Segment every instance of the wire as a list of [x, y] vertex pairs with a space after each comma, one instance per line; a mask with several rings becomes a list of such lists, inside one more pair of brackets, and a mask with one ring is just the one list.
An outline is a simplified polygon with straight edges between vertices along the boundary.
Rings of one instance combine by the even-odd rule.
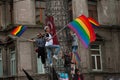
[[64, 27], [60, 29], [57, 33], [52, 36], [52, 38], [53, 38], [63, 30], [67, 27], [65, 25]]

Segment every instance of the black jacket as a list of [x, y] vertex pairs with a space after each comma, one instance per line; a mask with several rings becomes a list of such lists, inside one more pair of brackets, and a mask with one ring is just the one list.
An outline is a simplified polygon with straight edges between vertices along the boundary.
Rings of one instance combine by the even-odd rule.
[[81, 80], [84, 80], [84, 78], [82, 74], [80, 75], [75, 74], [73, 80], [78, 80], [78, 78], [79, 76]]

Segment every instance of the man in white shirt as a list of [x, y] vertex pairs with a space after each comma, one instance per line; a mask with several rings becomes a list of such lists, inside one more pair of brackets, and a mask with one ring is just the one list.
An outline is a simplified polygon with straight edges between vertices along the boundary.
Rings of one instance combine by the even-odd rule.
[[72, 51], [73, 53], [77, 52], [78, 46], [78, 39], [76, 34], [72, 31], [71, 33], [72, 39]]
[[46, 45], [45, 43], [47, 53], [47, 57], [50, 65], [52, 66], [52, 60], [51, 55], [52, 53], [51, 48], [55, 48], [55, 52], [54, 53], [53, 58], [58, 59], [58, 56], [57, 58], [59, 51], [60, 53], [60, 46], [58, 45], [54, 45], [53, 42], [53, 38], [51, 33], [50, 30], [49, 26], [45, 26], [44, 31], [45, 29], [46, 35]]

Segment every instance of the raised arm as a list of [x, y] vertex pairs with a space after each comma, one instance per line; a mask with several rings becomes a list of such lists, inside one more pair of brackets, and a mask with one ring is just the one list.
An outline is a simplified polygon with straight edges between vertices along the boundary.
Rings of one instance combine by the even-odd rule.
[[35, 42], [34, 38], [32, 41], [32, 39], [28, 39], [28, 41], [33, 42]]

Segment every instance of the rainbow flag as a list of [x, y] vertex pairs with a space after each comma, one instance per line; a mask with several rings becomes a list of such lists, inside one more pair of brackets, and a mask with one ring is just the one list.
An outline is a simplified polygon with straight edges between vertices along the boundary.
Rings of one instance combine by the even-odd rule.
[[92, 24], [93, 28], [99, 27], [100, 25], [96, 20], [90, 17], [88, 17], [89, 22]]
[[89, 43], [95, 41], [96, 37], [94, 30], [92, 27], [92, 26], [89, 21], [87, 17], [83, 15], [82, 15], [78, 17], [74, 20], [68, 24], [68, 27], [75, 32], [79, 39], [83, 44], [86, 48], [88, 47]]
[[26, 26], [17, 26], [11, 33], [12, 35], [20, 37], [24, 32], [27, 28]]
[[76, 64], [80, 64], [81, 59], [78, 53], [77, 52], [73, 52], [75, 53], [72, 53], [72, 62]]
[[77, 52], [73, 53], [75, 54], [76, 59], [78, 63], [82, 60], [81, 59], [78, 53]]

